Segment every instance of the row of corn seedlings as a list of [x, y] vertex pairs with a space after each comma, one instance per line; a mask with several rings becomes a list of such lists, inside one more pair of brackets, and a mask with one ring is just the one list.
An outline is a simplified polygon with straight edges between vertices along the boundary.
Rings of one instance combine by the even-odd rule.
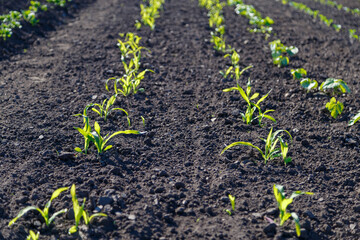
[[[3, 15], [0, 15], [0, 36], [4, 41], [9, 38], [13, 35], [13, 30], [17, 28], [22, 28], [21, 20], [24, 20], [34, 26], [39, 22], [37, 15], [39, 11], [47, 11], [48, 9], [47, 5], [42, 4], [38, 1], [30, 1], [30, 5], [28, 9], [20, 12], [16, 11], [11, 11], [7, 14]], [[47, 0], [47, 2], [61, 7], [65, 7], [67, 0]], [[69, 3], [72, 0], [68, 0]]]
[[147, 72], [154, 72], [149, 69], [147, 69], [140, 71], [141, 65], [141, 58], [143, 51], [150, 51], [142, 46], [140, 44], [141, 37], [140, 37], [134, 33], [128, 32], [130, 33], [119, 35], [124, 39], [118, 39], [118, 45], [121, 55], [121, 59], [123, 66], [123, 75], [119, 77], [113, 77], [108, 79], [105, 84], [106, 90], [110, 92], [109, 83], [113, 81], [113, 87], [114, 95], [109, 100], [105, 99], [102, 103], [98, 104], [93, 103], [89, 104], [84, 108], [83, 113], [75, 115], [83, 118], [84, 126], [83, 128], [75, 127], [84, 138], [84, 148], [75, 148], [76, 152], [87, 154], [90, 143], [94, 144], [99, 154], [104, 152], [112, 148], [112, 145], [107, 145], [108, 141], [113, 137], [120, 134], [140, 134], [140, 131], [132, 130], [118, 131], [109, 136], [101, 137], [99, 124], [95, 120], [94, 127], [94, 131], [92, 131], [88, 114], [88, 110], [90, 109], [95, 112], [106, 121], [113, 111], [122, 111], [127, 117], [127, 121], [130, 128], [131, 124], [127, 111], [121, 108], [112, 108], [119, 95], [126, 97], [132, 94], [135, 94], [139, 91], [143, 91], [143, 89], [139, 87]]
[[[94, 127], [94, 131], [92, 131], [88, 111], [91, 110], [104, 119], [105, 123], [109, 118], [111, 113], [115, 111], [119, 111], [125, 114], [127, 118], [128, 127], [132, 125], [127, 111], [122, 108], [114, 108], [113, 106], [119, 96], [125, 97], [143, 90], [139, 87], [147, 72], [154, 72], [148, 68], [140, 72], [142, 51], [151, 52], [140, 44], [141, 37], [133, 33], [119, 34], [122, 39], [118, 39], [118, 45], [121, 55], [121, 59], [123, 66], [123, 75], [120, 77], [112, 77], [106, 81], [106, 90], [110, 92], [108, 82], [114, 81], [113, 89], [114, 93], [109, 99], [105, 99], [102, 103], [91, 103], [86, 106], [82, 113], [74, 115], [82, 117], [84, 125], [84, 128], [74, 127], [84, 138], [84, 145], [83, 149], [76, 147], [75, 151], [79, 153], [87, 154], [92, 142], [99, 155], [113, 147], [107, 143], [114, 137], [120, 134], [141, 134], [141, 132], [134, 130], [117, 131], [109, 136], [109, 134], [102, 136], [100, 132], [101, 129], [99, 123], [95, 120]], [[10, 221], [9, 226], [13, 225], [17, 220], [28, 212], [34, 210], [39, 212], [43, 218], [47, 228], [51, 225], [56, 217], [67, 212], [67, 209], [63, 209], [54, 213], [50, 218], [49, 211], [52, 201], [59, 196], [62, 192], [67, 191], [69, 187], [58, 188], [52, 195], [51, 198], [47, 203], [44, 208], [44, 210], [32, 205], [21, 210], [15, 218]], [[77, 233], [81, 218], [86, 225], [90, 224], [95, 217], [106, 217], [107, 215], [103, 213], [96, 213], [90, 216], [88, 212], [84, 209], [86, 200], [84, 197], [83, 202], [80, 206], [76, 194], [75, 185], [73, 185], [70, 190], [72, 198], [75, 221], [75, 225], [68, 229], [68, 234]], [[40, 233], [30, 230], [27, 240], [38, 240]], [[142, 117], [143, 124], [145, 125], [145, 119]]]
[[[271, 109], [263, 111], [260, 105], [268, 96], [270, 92], [260, 98], [260, 93], [251, 93], [252, 88], [250, 78], [244, 90], [240, 85], [239, 82], [241, 76], [245, 70], [252, 68], [251, 66], [241, 69], [239, 64], [240, 56], [236, 50], [231, 48], [231, 46], [226, 44], [224, 35], [225, 33], [225, 21], [222, 12], [226, 4], [221, 3], [217, 0], [199, 0], [199, 6], [207, 8], [209, 19], [209, 26], [216, 31], [211, 33], [215, 51], [219, 53], [228, 53], [223, 57], [231, 59], [231, 66], [219, 73], [225, 78], [236, 79], [236, 86], [231, 88], [224, 89], [223, 92], [228, 92], [235, 91], [239, 92], [244, 101], [248, 104], [245, 112], [241, 114], [243, 120], [247, 125], [257, 121], [262, 128], [263, 124], [263, 119], [267, 119], [276, 122], [276, 120], [268, 114], [276, 110]], [[242, 145], [249, 146], [257, 150], [264, 159], [265, 163], [277, 157], [281, 157], [285, 164], [291, 162], [291, 158], [287, 155], [289, 146], [284, 137], [284, 132], [292, 142], [292, 137], [288, 131], [284, 130], [280, 130], [273, 132], [273, 128], [271, 128], [267, 138], [263, 139], [265, 143], [265, 147], [264, 151], [248, 142], [236, 142], [229, 145], [224, 148], [221, 153], [222, 154], [229, 149], [235, 146]], [[279, 185], [273, 185], [274, 193], [280, 212], [280, 227], [291, 217], [294, 218], [296, 233], [300, 237], [300, 220], [296, 213], [289, 213], [286, 211], [287, 207], [293, 200], [297, 196], [303, 194], [312, 194], [314, 193], [297, 191], [287, 199], [283, 187]], [[252, 32], [260, 32], [270, 34], [272, 29], [267, 23], [274, 23], [268, 16], [264, 22], [261, 17], [253, 7], [243, 5], [236, 8], [241, 12], [253, 20], [249, 21], [257, 27], [248, 30]], [[229, 198], [232, 208], [224, 210], [230, 215], [235, 212], [235, 197], [229, 194]], [[230, 0], [226, 3], [230, 6], [236, 5], [239, 1]], [[280, 48], [281, 41], [279, 39], [276, 46]], [[248, 10], [244, 11], [240, 10], [244, 7]], [[268, 218], [268, 220], [274, 222], [274, 220]], [[293, 51], [292, 47], [289, 51]]]
[[337, 3], [336, 1], [328, 0], [312, 0], [314, 1], [322, 4], [328, 6], [338, 9], [338, 10], [342, 10], [353, 15], [360, 16], [360, 9], [358, 8], [353, 8], [353, 9], [343, 5], [344, 4]]
[[[68, 191], [70, 187], [63, 187], [54, 191], [50, 199], [46, 204], [44, 208], [42, 209], [37, 206], [29, 206], [19, 211], [18, 215], [9, 222], [8, 226], [12, 226], [17, 220], [30, 211], [37, 211], [42, 217], [44, 221], [47, 228], [51, 227], [52, 224], [57, 216], [67, 213], [69, 209], [63, 209], [53, 213], [50, 217], [49, 212], [51, 207], [52, 201], [56, 198], [63, 192]], [[95, 217], [107, 217], [107, 215], [103, 213], [97, 213], [90, 215], [85, 208], [86, 198], [84, 198], [82, 204], [80, 205], [77, 198], [76, 193], [76, 187], [74, 183], [70, 190], [70, 194], [72, 198], [73, 208], [75, 224], [67, 230], [69, 234], [73, 234], [77, 232], [82, 218], [85, 224], [88, 225], [92, 222]], [[39, 232], [35, 233], [34, 231], [30, 230], [28, 235], [27, 240], [38, 240], [40, 234]]]
[[[322, 22], [329, 27], [331, 27], [338, 32], [343, 28], [340, 24], [335, 24], [333, 19], [331, 19], [320, 13], [319, 14], [319, 10], [314, 10], [310, 8], [306, 5], [305, 4], [292, 1], [288, 0], [282, 0], [282, 4], [287, 4], [292, 7], [305, 13], [311, 16], [316, 20], [318, 17], [321, 22]], [[349, 37], [351, 40], [355, 39], [360, 41], [359, 35], [356, 34], [356, 30], [354, 29], [349, 29], [348, 31]], [[351, 11], [353, 13], [359, 14], [359, 9]], [[330, 3], [332, 1], [327, 1], [330, 5], [333, 3]], [[344, 9], [348, 9], [350, 8], [344, 7]], [[341, 6], [343, 5], [339, 5], [337, 6]], [[351, 10], [347, 10], [345, 11], [349, 11]]]

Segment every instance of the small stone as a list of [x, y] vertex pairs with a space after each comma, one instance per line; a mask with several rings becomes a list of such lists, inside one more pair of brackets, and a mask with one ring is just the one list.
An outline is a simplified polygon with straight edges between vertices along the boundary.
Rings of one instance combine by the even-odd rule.
[[349, 226], [351, 230], [354, 230], [356, 228], [356, 224], [350, 224], [350, 226]]
[[177, 189], [185, 188], [185, 184], [182, 182], [177, 182], [176, 181], [175, 186]]
[[301, 143], [303, 146], [308, 148], [309, 146], [310, 148], [310, 143], [306, 140], [302, 140]]
[[360, 213], [360, 206], [356, 206], [353, 208], [356, 213]]
[[321, 164], [315, 169], [315, 172], [321, 172], [321, 171], [325, 172], [326, 170], [326, 169], [325, 165]]
[[306, 229], [302, 228], [301, 227], [300, 232], [301, 236], [300, 234], [301, 238], [302, 239], [308, 239], [309, 235], [308, 231]]
[[267, 209], [265, 213], [266, 215], [275, 216], [273, 215], [278, 215], [278, 209], [276, 208], [269, 208], [271, 209]]
[[324, 229], [326, 234], [330, 234], [332, 229], [330, 225], [329, 224], [325, 224], [325, 225]]
[[269, 237], [274, 237], [276, 234], [276, 227], [277, 227], [275, 223], [270, 223], [272, 224], [268, 224], [263, 230], [265, 234]]
[[166, 171], [162, 170], [159, 175], [161, 177], [169, 177], [168, 173]]
[[255, 217], [256, 218], [262, 218], [264, 214], [262, 213], [252, 213], [251, 215]]
[[183, 207], [178, 207], [175, 211], [175, 213], [179, 215], [183, 215], [185, 211], [185, 208]]
[[40, 228], [42, 224], [41, 223], [40, 221], [36, 220], [35, 220], [33, 224], [34, 226]]
[[40, 135], [39, 138], [41, 140], [45, 137], [42, 135]]
[[129, 214], [131, 215], [128, 215], [128, 219], [131, 220], [135, 220], [136, 218], [137, 217], [133, 214]]
[[315, 215], [310, 211], [308, 209], [305, 213], [305, 215], [306, 215], [312, 220], [316, 219]]
[[161, 187], [158, 187], [160, 188], [155, 189], [155, 193], [161, 193], [165, 192], [165, 188]]
[[92, 98], [92, 100], [96, 100], [97, 99], [97, 95], [93, 95]]
[[108, 204], [112, 204], [113, 203], [113, 199], [110, 197], [100, 197], [99, 201], [99, 205], [100, 205], [104, 206]]
[[228, 203], [229, 202], [229, 198], [224, 196], [223, 197], [222, 196], [220, 200], [225, 203]]

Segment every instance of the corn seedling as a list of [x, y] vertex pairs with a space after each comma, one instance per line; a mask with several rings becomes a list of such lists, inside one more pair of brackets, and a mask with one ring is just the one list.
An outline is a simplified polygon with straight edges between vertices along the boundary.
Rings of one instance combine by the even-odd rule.
[[328, 78], [321, 84], [319, 89], [322, 91], [327, 92], [329, 92], [333, 94], [340, 94], [349, 93], [351, 92], [348, 86], [342, 79]]
[[326, 104], [326, 109], [330, 112], [331, 116], [335, 119], [337, 118], [337, 116], [341, 114], [344, 108], [343, 104], [335, 99], [333, 96], [330, 101]]
[[[112, 148], [114, 146], [110, 145], [106, 146], [107, 142], [112, 138], [117, 135], [122, 134], [140, 134], [140, 132], [135, 130], [131, 130], [119, 131], [114, 133], [108, 137], [109, 133], [104, 137], [101, 136], [100, 132], [100, 128], [99, 124], [95, 121], [94, 128], [95, 131], [91, 132], [91, 128], [90, 131], [84, 131], [83, 129], [79, 128], [74, 128], [77, 130], [84, 136], [86, 142], [93, 142], [99, 154], [104, 152]], [[80, 148], [76, 148], [75, 151], [80, 152], [82, 152]], [[83, 118], [87, 118], [87, 122], [88, 120], [87, 116]]]
[[68, 233], [71, 234], [76, 233], [78, 229], [78, 227], [80, 223], [81, 218], [83, 218], [85, 224], [87, 225], [91, 222], [93, 218], [98, 217], [107, 217], [107, 215], [103, 213], [97, 213], [90, 216], [86, 210], [84, 210], [86, 199], [85, 197], [83, 200], [83, 202], [81, 206], [79, 204], [76, 194], [76, 189], [75, 184], [73, 184], [70, 190], [70, 191], [72, 198], [73, 206], [75, 221], [75, 225], [74, 225], [69, 229]]
[[277, 148], [277, 144], [279, 141], [280, 134], [284, 132], [288, 134], [292, 142], [292, 137], [288, 131], [284, 130], [277, 130], [277, 131], [273, 133], [273, 129], [272, 127], [268, 135], [267, 139], [263, 139], [261, 138], [265, 143], [265, 151], [263, 151], [258, 147], [249, 142], [235, 142], [227, 146], [222, 150], [221, 154], [222, 154], [229, 149], [235, 146], [241, 145], [248, 146], [249, 146], [257, 150], [261, 155], [265, 162], [264, 161], [265, 165], [268, 161], [280, 156], [281, 154], [279, 148]]
[[121, 53], [121, 60], [124, 62], [126, 58], [127, 58], [131, 55], [133, 55], [133, 58], [137, 58], [137, 61], [139, 64], [141, 56], [141, 51], [144, 49], [150, 52], [149, 50], [144, 47], [140, 46], [139, 46], [141, 38], [137, 35], [133, 33], [129, 32], [125, 35], [126, 34], [119, 33], [120, 37], [124, 37], [124, 40], [118, 39], [118, 43], [117, 46], [118, 46]]
[[233, 196], [230, 194], [228, 195], [232, 208], [232, 210], [226, 209], [224, 210], [231, 216], [232, 214], [235, 210], [235, 196]]
[[300, 222], [299, 218], [296, 213], [292, 212], [293, 213], [288, 213], [287, 211], [287, 207], [292, 203], [294, 198], [301, 195], [305, 194], [306, 195], [313, 195], [313, 193], [311, 192], [307, 192], [297, 191], [293, 192], [289, 198], [286, 198], [286, 194], [285, 194], [283, 186], [274, 184], [273, 187], [274, 195], [280, 212], [279, 216], [280, 220], [280, 226], [281, 226], [291, 217], [292, 217], [295, 223], [295, 227], [297, 236], [300, 237], [301, 233], [300, 228]]
[[28, 238], [27, 236], [26, 240], [38, 240], [40, 235], [40, 234], [38, 231], [35, 235], [35, 232], [31, 230], [29, 232]]
[[315, 80], [309, 78], [305, 78], [301, 80], [300, 85], [309, 92], [314, 89], [317, 89], [318, 85], [318, 82]]
[[306, 77], [307, 73], [305, 69], [301, 68], [297, 69], [291, 69], [291, 73], [293, 77], [294, 81], [296, 79], [300, 79]]
[[289, 157], [287, 156], [288, 150], [288, 143], [281, 138], [283, 137], [278, 137], [280, 143], [281, 155], [285, 164], [286, 166], [286, 164], [291, 162], [292, 161], [291, 157]]
[[145, 119], [142, 115], [141, 117], [143, 125], [144, 128], [145, 126]]
[[140, 4], [141, 12], [140, 11], [141, 17], [141, 22], [137, 20], [136, 19], [135, 27], [139, 30], [142, 26], [143, 25], [141, 24], [149, 26], [153, 31], [155, 28], [155, 20], [160, 17], [159, 13], [159, 9], [161, 9], [162, 5], [165, 1], [163, 0], [149, 0], [149, 4], [147, 6], [143, 4]]
[[82, 116], [83, 118], [84, 126], [82, 129], [77, 127], [73, 127], [77, 130], [83, 135], [84, 139], [84, 148], [82, 151], [81, 148], [77, 147], [74, 150], [77, 152], [87, 154], [88, 152], [89, 145], [91, 141], [90, 137], [89, 139], [89, 134], [91, 134], [91, 127], [89, 123], [89, 119], [87, 115], [87, 109], [93, 106], [92, 104], [85, 106], [84, 113], [82, 114], [77, 114], [73, 116]]
[[68, 190], [70, 188], [66, 187], [65, 187], [55, 190], [53, 193], [50, 200], [47, 202], [43, 210], [40, 209], [40, 208], [33, 206], [29, 206], [21, 210], [15, 218], [10, 221], [8, 225], [10, 226], [15, 223], [18, 219], [28, 212], [28, 211], [35, 210], [39, 212], [43, 218], [45, 222], [46, 226], [49, 226], [58, 215], [62, 214], [67, 212], [67, 209], [63, 209], [55, 213], [49, 218], [49, 210], [51, 206], [52, 201], [56, 198], [64, 191]]
[[[270, 92], [260, 98], [256, 103], [251, 101], [256, 99], [259, 97], [259, 93], [257, 93], [251, 94], [251, 88], [252, 90], [250, 78], [247, 84], [247, 85], [246, 91], [243, 90], [237, 82], [237, 86], [232, 88], [224, 89], [223, 92], [238, 91], [242, 97], [246, 102], [248, 105], [246, 112], [241, 114], [243, 121], [247, 124], [249, 124], [255, 120], [258, 119], [259, 125], [262, 126], [262, 122], [263, 118], [266, 118], [274, 122], [277, 122], [274, 118], [267, 114], [267, 113], [275, 111], [273, 110], [267, 110], [263, 113], [260, 106], [260, 103], [264, 101], [266, 99]], [[254, 114], [257, 109], [259, 113], [258, 117], [254, 117]]]
[[213, 48], [218, 52], [226, 53], [232, 50], [230, 45], [226, 46], [226, 43], [224, 35], [217, 36], [215, 33], [211, 33], [212, 38], [211, 41], [214, 45]]
[[287, 66], [289, 63], [289, 59], [287, 56], [283, 56], [283, 54], [286, 54], [291, 57], [292, 56], [298, 53], [298, 48], [297, 48], [293, 46], [288, 47], [282, 44], [280, 40], [275, 40], [269, 43], [274, 65], [276, 65], [279, 67], [283, 66]]
[[353, 125], [358, 121], [360, 120], [360, 110], [356, 115], [352, 117], [348, 124], [348, 126], [352, 126]]
[[239, 63], [240, 59], [240, 55], [235, 51], [237, 50], [233, 50], [233, 52], [230, 56], [230, 54], [226, 54], [224, 57], [224, 58], [231, 57], [232, 66], [231, 66], [227, 69], [224, 71], [220, 71], [220, 73], [224, 78], [228, 78], [229, 75], [232, 80], [235, 77], [236, 80], [239, 80], [241, 75], [243, 74], [243, 72], [253, 67], [251, 66], [249, 66], [241, 70], [240, 69]]
[[139, 89], [139, 86], [141, 82], [144, 78], [145, 73], [148, 72], [155, 72], [149, 69], [147, 69], [138, 74], [132, 72], [128, 75], [124, 75], [123, 77], [119, 78], [116, 77], [110, 78], [106, 81], [106, 88], [109, 92], [108, 82], [112, 80], [114, 80], [114, 90], [116, 95], [120, 94], [120, 93], [125, 96], [127, 96], [131, 94], [135, 94], [139, 91], [143, 91], [143, 89]]
[[[101, 105], [99, 104], [92, 104], [95, 106], [91, 109], [95, 112], [99, 114], [99, 116], [104, 118], [104, 121], [107, 121], [107, 117], [109, 116], [112, 111], [118, 110], [124, 112], [126, 115], [128, 120], [128, 124], [130, 122], [127, 111], [121, 108], [111, 108], [116, 100], [116, 95], [113, 95], [109, 100], [105, 99]], [[95, 109], [95, 107], [97, 107], [100, 109]]]

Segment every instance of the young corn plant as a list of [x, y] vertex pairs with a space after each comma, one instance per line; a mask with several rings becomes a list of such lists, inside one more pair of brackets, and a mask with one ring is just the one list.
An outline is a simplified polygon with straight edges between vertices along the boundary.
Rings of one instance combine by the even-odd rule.
[[331, 116], [335, 119], [337, 118], [337, 116], [341, 114], [344, 108], [343, 104], [335, 99], [333, 96], [330, 101], [326, 104], [326, 109], [330, 112]]
[[138, 30], [139, 29], [143, 26], [141, 24], [149, 26], [153, 31], [155, 28], [155, 20], [160, 17], [159, 12], [159, 11], [162, 7], [162, 4], [166, 1], [162, 0], [149, 0], [149, 5], [147, 6], [143, 5], [145, 4], [140, 4], [141, 12], [140, 11], [141, 17], [141, 22], [137, 20], [136, 21], [135, 26]]
[[228, 195], [232, 208], [231, 210], [227, 209], [224, 210], [229, 214], [230, 217], [234, 211], [235, 213], [235, 196], [233, 196], [230, 194]]
[[229, 57], [231, 58], [232, 66], [229, 67], [229, 68], [224, 71], [220, 71], [220, 73], [223, 77], [224, 78], [228, 78], [230, 75], [230, 79], [236, 78], [234, 79], [237, 81], [239, 80], [241, 75], [247, 70], [253, 67], [254, 66], [248, 66], [245, 68], [241, 70], [240, 69], [239, 63], [240, 59], [240, 55], [235, 51], [237, 50], [233, 50], [233, 52], [230, 56], [230, 54], [227, 54], [223, 57], [225, 58]]
[[83, 118], [84, 126], [82, 129], [77, 127], [75, 127], [73, 128], [77, 130], [83, 135], [84, 139], [84, 149], [82, 150], [81, 148], [77, 147], [74, 149], [76, 152], [87, 154], [91, 140], [89, 137], [89, 135], [91, 132], [91, 127], [89, 123], [89, 119], [87, 115], [87, 110], [94, 105], [90, 104], [85, 107], [83, 114], [77, 114], [73, 116], [82, 116]]
[[64, 191], [68, 190], [70, 188], [66, 187], [65, 187], [55, 190], [53, 193], [50, 200], [47, 202], [43, 210], [37, 207], [33, 206], [29, 206], [21, 210], [15, 218], [10, 221], [8, 225], [10, 226], [15, 223], [18, 219], [28, 212], [28, 211], [35, 210], [39, 212], [43, 218], [47, 227], [52, 223], [56, 216], [57, 217], [59, 215], [67, 212], [67, 209], [63, 209], [55, 213], [50, 217], [49, 216], [49, 210], [51, 206], [52, 201], [56, 198]]
[[307, 71], [305, 69], [301, 68], [297, 69], [291, 69], [291, 73], [293, 77], [294, 81], [296, 79], [301, 79], [306, 77], [307, 75]]
[[[108, 137], [109, 133], [104, 137], [101, 136], [100, 132], [100, 128], [99, 124], [95, 121], [94, 128], [95, 131], [91, 132], [87, 132], [80, 128], [74, 128], [77, 130], [83, 135], [85, 139], [94, 143], [95, 147], [97, 148], [98, 154], [102, 153], [112, 148], [114, 146], [110, 145], [106, 146], [107, 142], [112, 138], [117, 135], [122, 134], [140, 134], [140, 132], [135, 130], [131, 130], [119, 131], [114, 133]], [[81, 149], [77, 148], [76, 147], [75, 151], [80, 152], [82, 152]]]
[[292, 137], [288, 131], [284, 130], [277, 130], [277, 131], [273, 133], [273, 129], [272, 127], [268, 135], [267, 139], [263, 139], [261, 138], [265, 143], [265, 150], [263, 151], [258, 147], [249, 142], [235, 142], [227, 146], [222, 150], [221, 155], [226, 151], [232, 147], [240, 145], [249, 146], [257, 150], [261, 155], [264, 160], [265, 165], [268, 161], [280, 156], [281, 155], [280, 150], [277, 146], [277, 144], [279, 141], [279, 137], [283, 137], [279, 134], [283, 133], [287, 133], [289, 137], [292, 142]]
[[334, 95], [336, 94], [340, 94], [349, 93], [351, 92], [349, 87], [348, 86], [342, 79], [328, 78], [320, 86], [320, 91], [327, 92]]
[[114, 90], [116, 95], [121, 94], [126, 97], [127, 96], [131, 94], [135, 94], [139, 91], [145, 91], [141, 88], [139, 88], [139, 86], [141, 82], [144, 78], [146, 72], [150, 72], [154, 73], [155, 72], [149, 69], [146, 69], [138, 74], [134, 72], [132, 72], [128, 75], [124, 75], [123, 77], [119, 78], [116, 77], [110, 78], [106, 81], [106, 88], [109, 92], [108, 82], [114, 80]]
[[296, 213], [292, 212], [292, 213], [287, 212], [287, 207], [292, 203], [294, 198], [304, 194], [307, 195], [313, 195], [313, 193], [311, 192], [307, 192], [297, 191], [293, 192], [291, 196], [288, 198], [286, 198], [286, 194], [285, 194], [283, 186], [274, 184], [273, 187], [274, 195], [280, 212], [279, 216], [280, 220], [280, 226], [281, 226], [291, 217], [292, 217], [295, 223], [295, 227], [297, 236], [300, 237], [301, 233], [300, 229], [301, 227], [299, 218]]
[[286, 164], [291, 162], [292, 161], [291, 157], [289, 157], [287, 156], [288, 150], [288, 143], [285, 141], [284, 141], [282, 137], [278, 137], [280, 143], [281, 155], [285, 164], [286, 166]]
[[[100, 117], [103, 117], [105, 122], [106, 122], [108, 117], [112, 111], [118, 110], [123, 112], [126, 114], [129, 125], [130, 125], [130, 120], [128, 117], [128, 112], [121, 108], [111, 108], [116, 100], [116, 95], [113, 95], [109, 100], [105, 99], [102, 104], [92, 104], [95, 106], [91, 109], [95, 112], [98, 113]], [[98, 109], [94, 108], [97, 107], [98, 107]]]
[[38, 240], [40, 235], [40, 234], [38, 231], [35, 235], [35, 232], [31, 230], [29, 232], [28, 238], [27, 236], [26, 240]]
[[[259, 93], [257, 93], [251, 94], [251, 88], [252, 90], [250, 78], [247, 84], [247, 86], [246, 91], [243, 90], [237, 82], [237, 86], [232, 88], [224, 89], [223, 92], [238, 91], [242, 97], [247, 103], [248, 104], [247, 109], [245, 113], [241, 113], [242, 118], [245, 123], [248, 124], [252, 123], [254, 120], [258, 119], [258, 121], [261, 128], [262, 126], [262, 120], [265, 118], [270, 120], [274, 122], [276, 122], [276, 120], [271, 116], [266, 113], [272, 112], [275, 110], [267, 110], [263, 113], [260, 106], [260, 103], [264, 101], [266, 99], [270, 92], [265, 95], [259, 99], [256, 103], [251, 101], [259, 97]], [[254, 117], [254, 114], [257, 109], [259, 113], [257, 117]]]
[[80, 223], [81, 218], [83, 218], [85, 224], [87, 225], [96, 217], [107, 217], [107, 215], [103, 213], [97, 213], [90, 216], [86, 210], [84, 209], [86, 200], [86, 198], [83, 199], [83, 202], [81, 206], [79, 204], [76, 194], [76, 188], [75, 184], [73, 184], [70, 190], [70, 191], [72, 198], [73, 206], [75, 221], [75, 225], [74, 225], [69, 229], [68, 233], [71, 234], [76, 233], [78, 229], [78, 227]]
[[226, 46], [226, 43], [224, 35], [222, 35], [218, 36], [217, 34], [213, 33], [211, 33], [212, 38], [211, 41], [214, 44], [213, 48], [218, 52], [222, 53], [226, 53], [232, 50], [230, 45]]

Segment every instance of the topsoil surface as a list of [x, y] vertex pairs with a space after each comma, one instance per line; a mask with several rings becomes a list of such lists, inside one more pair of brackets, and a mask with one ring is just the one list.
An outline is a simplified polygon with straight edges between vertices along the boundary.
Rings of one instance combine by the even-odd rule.
[[[274, 36], [267, 40], [261, 35], [248, 32], [248, 20], [235, 14], [233, 8], [225, 7], [226, 32], [227, 42], [237, 49], [241, 56], [241, 66], [255, 66], [243, 75], [240, 84], [244, 86], [250, 76], [253, 90], [263, 95], [272, 90], [263, 104], [263, 109], [275, 109], [276, 125], [268, 122], [264, 128], [243, 123], [240, 115], [247, 107], [238, 93], [223, 93], [222, 89], [235, 86], [234, 80], [222, 80], [219, 71], [227, 67], [229, 60], [217, 55], [212, 48], [206, 10], [199, 7], [196, 0], [167, 0], [153, 32], [147, 26], [136, 32], [142, 37], [141, 44], [152, 51], [142, 57], [143, 68], [153, 69], [155, 73], [147, 74], [141, 85], [146, 91], [133, 96], [119, 98], [115, 105], [127, 110], [132, 123], [131, 128], [145, 132], [141, 135], [118, 136], [110, 141], [115, 147], [99, 157], [93, 147], [89, 155], [75, 155], [73, 148], [83, 146], [83, 137], [72, 127], [83, 127], [82, 118], [72, 116], [81, 112], [87, 104], [101, 102], [113, 94], [105, 89], [105, 79], [123, 74], [120, 54], [116, 44], [119, 33], [135, 32], [134, 21], [140, 18], [140, 1], [111, 0], [85, 1], [72, 1], [69, 8], [48, 13], [39, 28], [17, 31], [13, 42], [1, 43], [0, 84], [0, 239], [25, 239], [30, 229], [41, 232], [40, 239], [236, 239], [295, 238], [292, 220], [281, 227], [270, 226], [263, 216], [277, 220], [278, 214], [272, 190], [273, 183], [283, 185], [288, 193], [297, 190], [312, 191], [315, 195], [298, 197], [290, 207], [301, 218], [303, 239], [358, 239], [360, 235], [360, 147], [360, 126], [347, 127], [348, 120], [359, 110], [360, 44], [349, 40], [347, 29], [359, 26], [360, 18], [308, 0], [301, 0], [342, 25], [345, 30], [339, 33], [306, 15], [274, 0], [247, 1], [265, 16], [274, 19]], [[87, 227], [82, 226], [77, 234], [69, 236], [66, 231], [73, 223], [71, 213], [58, 217], [49, 228], [45, 227], [38, 213], [32, 212], [21, 218], [11, 227], [6, 226], [23, 207], [30, 205], [44, 206], [55, 189], [76, 184], [78, 197], [87, 199], [86, 207], [89, 211], [100, 210], [108, 214], [108, 218], [99, 218]], [[290, 74], [290, 69], [301, 67], [308, 71], [308, 76], [321, 82], [329, 77], [340, 78], [347, 82], [353, 92], [336, 97], [345, 105], [343, 114], [335, 120], [323, 109], [331, 97], [317, 92], [307, 94]], [[257, 153], [244, 146], [235, 148], [219, 155], [224, 146], [236, 141], [248, 141], [258, 146], [264, 146], [259, 137], [266, 137], [272, 125], [275, 129], [287, 129], [294, 137], [289, 153], [294, 161], [286, 166], [279, 160], [270, 161], [265, 165]], [[290, 59], [289, 67], [278, 68], [272, 64], [268, 41], [280, 38], [284, 44], [299, 47], [299, 53]], [[106, 123], [92, 112], [90, 116], [92, 124], [98, 120], [104, 134], [128, 128], [126, 119], [122, 114], [114, 112]], [[53, 201], [51, 212], [72, 207], [70, 193], [66, 192]], [[236, 210], [230, 217], [223, 210], [230, 209], [228, 193], [236, 197]], [[140, 116], [146, 120], [144, 127]]]

